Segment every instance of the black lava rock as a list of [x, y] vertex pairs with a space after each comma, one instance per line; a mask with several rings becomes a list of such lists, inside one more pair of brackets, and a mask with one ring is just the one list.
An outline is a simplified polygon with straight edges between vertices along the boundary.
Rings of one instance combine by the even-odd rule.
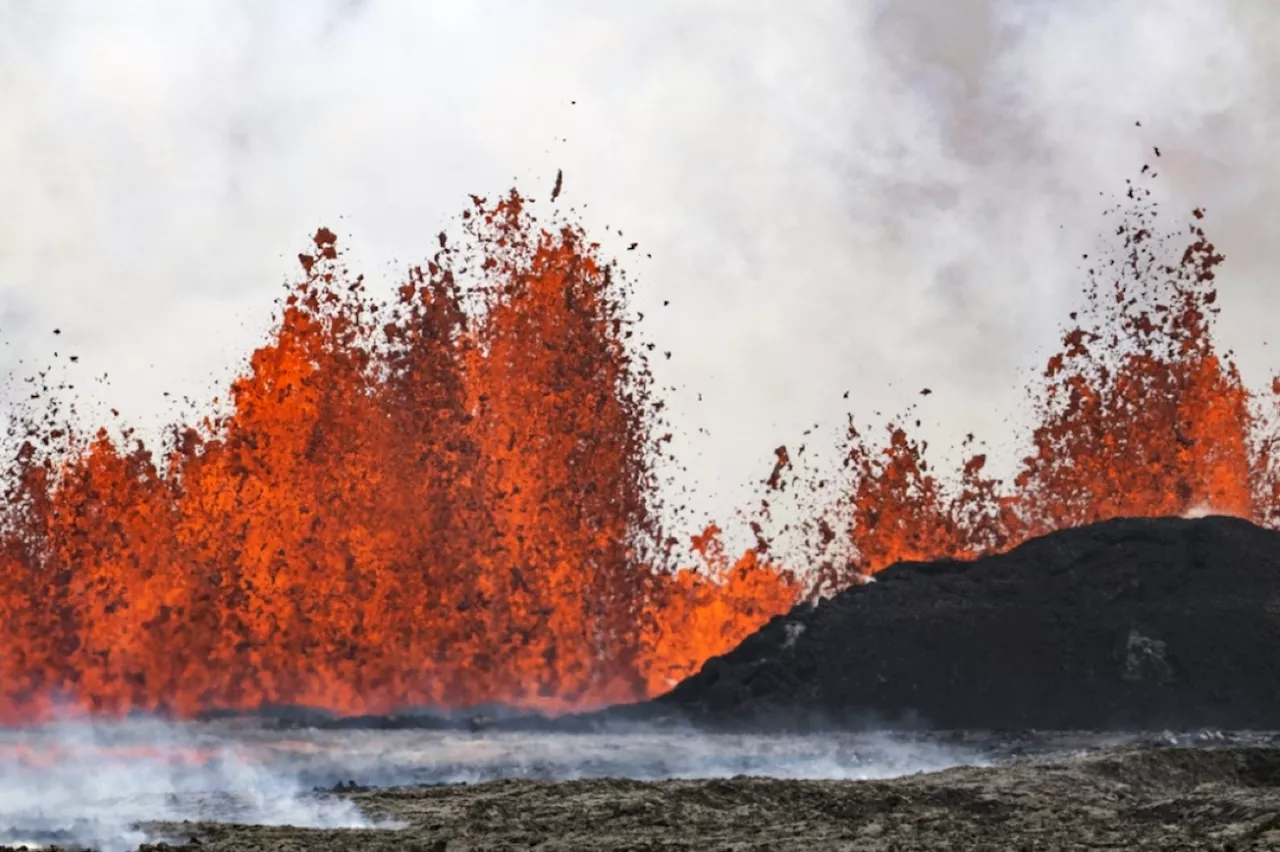
[[1123, 519], [1062, 531], [1025, 543], [1009, 552], [968, 562], [901, 563], [886, 569], [867, 584], [777, 618], [651, 705], [702, 724], [757, 727], [792, 723], [918, 725], [938, 729], [1148, 730], [1201, 728], [1280, 729], [1280, 534], [1231, 517]]

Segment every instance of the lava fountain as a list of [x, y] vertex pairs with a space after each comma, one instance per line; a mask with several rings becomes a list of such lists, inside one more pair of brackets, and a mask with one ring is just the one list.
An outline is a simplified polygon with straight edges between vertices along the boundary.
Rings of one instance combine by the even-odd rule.
[[[927, 443], [912, 437], [908, 423], [890, 422], [882, 445], [867, 439], [850, 421], [845, 447], [846, 486], [840, 499], [810, 524], [812, 560], [820, 567], [811, 594], [831, 593], [898, 561], [949, 557], [972, 558], [1006, 549], [1037, 535], [1117, 517], [1225, 513], [1273, 527], [1280, 519], [1280, 473], [1276, 466], [1278, 378], [1269, 398], [1249, 392], [1232, 360], [1218, 352], [1212, 334], [1217, 311], [1216, 269], [1224, 260], [1202, 229], [1203, 210], [1194, 210], [1185, 230], [1158, 231], [1159, 209], [1149, 190], [1131, 183], [1124, 202], [1106, 213], [1115, 220], [1112, 246], [1097, 257], [1086, 256], [1083, 309], [1072, 313], [1060, 345], [1027, 393], [1036, 424], [1012, 483], [986, 476], [987, 454], [968, 450], [955, 473], [935, 476], [927, 459]], [[831, 558], [840, 549], [847, 558]]]
[[514, 192], [492, 205], [479, 198], [463, 217], [463, 244], [455, 248], [442, 233], [434, 259], [408, 276], [391, 304], [380, 304], [344, 266], [332, 232], [321, 229], [284, 301], [273, 340], [255, 352], [231, 391], [231, 410], [221, 417], [175, 426], [163, 454], [105, 430], [83, 440], [54, 403], [22, 424], [3, 521], [0, 581], [0, 717], [14, 722], [75, 710], [112, 715], [141, 710], [188, 716], [207, 710], [303, 704], [345, 713], [382, 712], [405, 706], [459, 707], [494, 702], [547, 711], [595, 706], [659, 692], [794, 603], [800, 589], [787, 573], [752, 553], [732, 562], [705, 537], [703, 571], [671, 570], [671, 547], [656, 521], [657, 404], [625, 305], [626, 283], [577, 227], [540, 227]]
[[[969, 450], [955, 475], [936, 475], [906, 424], [891, 422], [883, 446], [848, 427], [844, 487], [833, 503], [812, 508], [814, 545], [794, 576], [775, 560], [764, 525], [756, 522], [757, 545], [738, 557], [727, 552], [714, 525], [693, 540], [687, 559], [663, 531], [654, 461], [669, 439], [630, 312], [626, 279], [575, 224], [538, 222], [516, 192], [493, 203], [477, 198], [463, 216], [460, 241], [440, 234], [438, 251], [384, 303], [344, 266], [334, 233], [321, 228], [281, 303], [273, 338], [254, 353], [220, 414], [174, 425], [164, 446], [151, 449], [127, 431], [84, 434], [57, 398], [36, 390], [28, 416], [17, 419], [6, 503], [0, 516], [0, 722], [30, 722], [69, 712], [117, 716], [137, 709], [189, 718], [207, 710], [303, 704], [346, 714], [497, 703], [546, 711], [581, 709], [656, 695], [800, 600], [840, 589], [898, 560], [980, 556], [1053, 529], [1121, 515], [1184, 514], [1208, 508], [1274, 525], [1280, 501], [1271, 413], [1213, 345], [1216, 253], [1195, 216], [1188, 233], [1156, 234], [1157, 206], [1136, 187], [1115, 214], [1117, 248], [1087, 270], [1086, 300], [1029, 396], [1038, 420], [1016, 477], [1008, 484], [985, 475], [986, 456]], [[785, 488], [792, 457], [781, 447], [768, 488]]]

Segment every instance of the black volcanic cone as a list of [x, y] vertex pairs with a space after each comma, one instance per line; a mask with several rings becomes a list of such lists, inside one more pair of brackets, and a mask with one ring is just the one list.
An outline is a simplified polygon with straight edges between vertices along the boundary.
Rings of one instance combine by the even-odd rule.
[[940, 729], [1280, 729], [1280, 534], [1231, 517], [1199, 518], [1123, 519], [1062, 531], [1028, 542], [1007, 553], [968, 562], [903, 563], [882, 571], [873, 582], [775, 619], [728, 654], [715, 659], [656, 703], [705, 723], [743, 725], [805, 719], [830, 723], [912, 721]]

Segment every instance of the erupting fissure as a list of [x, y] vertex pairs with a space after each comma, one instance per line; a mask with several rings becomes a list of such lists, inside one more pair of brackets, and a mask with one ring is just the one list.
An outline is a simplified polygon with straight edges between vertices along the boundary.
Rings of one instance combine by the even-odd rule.
[[[1270, 399], [1247, 390], [1234, 363], [1217, 352], [1211, 331], [1218, 312], [1215, 269], [1224, 261], [1199, 225], [1204, 212], [1196, 209], [1186, 230], [1156, 231], [1159, 209], [1149, 190], [1130, 183], [1125, 202], [1106, 213], [1118, 219], [1113, 236], [1118, 242], [1085, 268], [1084, 309], [1072, 313], [1059, 351], [1050, 357], [1038, 382], [1027, 390], [1037, 424], [1012, 484], [983, 475], [988, 458], [982, 452], [966, 456], [954, 478], [936, 478], [926, 459], [927, 444], [912, 438], [902, 423], [889, 423], [887, 444], [879, 448], [866, 440], [849, 420], [845, 467], [853, 473], [845, 495], [814, 523], [818, 572], [811, 594], [829, 594], [896, 562], [952, 557], [979, 558], [1053, 531], [1117, 517], [1181, 516], [1189, 513], [1235, 515], [1269, 527], [1280, 521], [1280, 476], [1275, 453], [1279, 378], [1272, 383]], [[832, 543], [841, 545], [851, 558], [831, 559]], [[845, 530], [844, 537], [831, 535], [832, 514]]]
[[[1213, 345], [1214, 269], [1222, 259], [1195, 223], [1187, 247], [1167, 259], [1174, 236], [1157, 237], [1155, 205], [1136, 188], [1119, 214], [1120, 252], [1090, 269], [1089, 298], [1031, 396], [1040, 422], [1016, 479], [1009, 485], [984, 476], [985, 456], [972, 455], [954, 479], [934, 478], [920, 443], [896, 422], [879, 448], [850, 426], [847, 447], [848, 488], [834, 506], [815, 507], [813, 567], [792, 574], [777, 562], [758, 523], [758, 545], [735, 560], [712, 527], [696, 538], [686, 566], [661, 529], [655, 458], [666, 440], [642, 347], [635, 346], [624, 278], [575, 225], [540, 226], [515, 192], [492, 205], [479, 198], [464, 215], [460, 246], [440, 235], [440, 250], [384, 304], [344, 268], [334, 234], [322, 228], [282, 306], [277, 330], [233, 386], [226, 414], [175, 428], [159, 456], [126, 432], [81, 438], [56, 402], [18, 423], [0, 541], [0, 722], [32, 721], [69, 710], [106, 714], [143, 710], [178, 714], [290, 704], [354, 713], [500, 703], [550, 712], [657, 695], [804, 597], [831, 592], [901, 559], [981, 555], [1059, 527], [1121, 515], [1183, 514], [1207, 507], [1273, 525], [1280, 501], [1269, 415]], [[790, 456], [780, 447], [769, 488], [783, 487]]]

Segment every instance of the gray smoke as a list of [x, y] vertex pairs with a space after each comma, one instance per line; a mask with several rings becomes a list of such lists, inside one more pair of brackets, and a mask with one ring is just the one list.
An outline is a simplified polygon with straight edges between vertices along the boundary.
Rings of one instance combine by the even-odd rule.
[[649, 333], [673, 359], [656, 359], [689, 470], [678, 482], [698, 488], [697, 508], [722, 519], [747, 502], [744, 488], [768, 473], [771, 449], [821, 421], [828, 442], [849, 406], [864, 420], [903, 409], [925, 385], [935, 390], [919, 411], [939, 448], [974, 430], [995, 444], [994, 467], [1011, 460], [1023, 384], [1054, 343], [1056, 326], [1078, 299], [1078, 256], [1094, 248], [1107, 198], [1149, 161], [1171, 217], [1201, 204], [1228, 262], [1223, 280], [1224, 338], [1256, 386], [1274, 365], [1263, 346], [1280, 294], [1269, 282], [1280, 233], [1280, 170], [1272, 153], [1280, 126], [1280, 27], [1267, 0], [954, 0], [813, 0], [798, 6], [760, 0], [657, 0], [644, 4], [541, 0], [529, 3], [233, 2], [55, 4], [6, 0], [0, 4], [0, 336], [5, 367], [77, 353], [81, 388], [147, 428], [164, 421], [172, 395], [215, 397], [268, 327], [271, 301], [308, 233], [323, 222], [337, 227], [363, 271], [390, 284], [398, 268], [426, 255], [433, 235], [472, 193], [497, 194], [514, 180], [532, 196], [547, 195], [557, 167], [567, 174], [562, 204], [579, 206], [588, 227], [639, 276]]

